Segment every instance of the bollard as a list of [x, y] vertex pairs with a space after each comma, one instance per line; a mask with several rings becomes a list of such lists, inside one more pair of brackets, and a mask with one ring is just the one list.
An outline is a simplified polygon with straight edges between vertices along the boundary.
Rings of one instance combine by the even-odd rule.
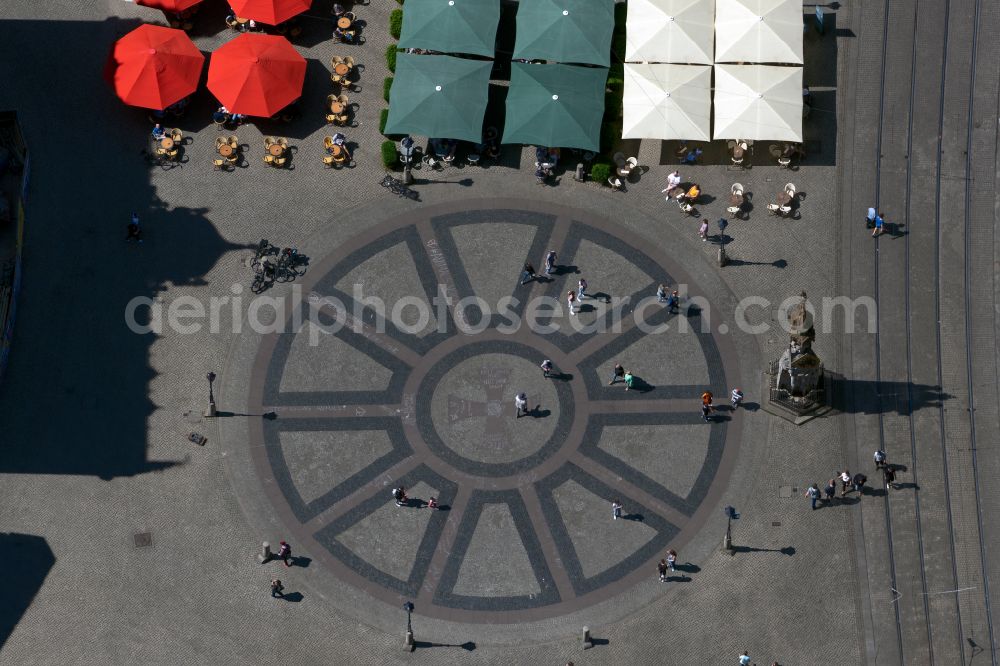
[[415, 643], [413, 633], [412, 631], [407, 631], [405, 635], [404, 647], [404, 651], [411, 652], [415, 651]]
[[728, 257], [726, 253], [724, 245], [718, 248], [718, 256], [717, 254], [718, 265], [721, 267], [725, 267], [728, 262]]
[[274, 556], [270, 548], [269, 542], [263, 542], [262, 548], [262, 552], [258, 556], [259, 561], [263, 564], [268, 562], [275, 557]]
[[593, 647], [593, 643], [591, 638], [590, 633], [589, 627], [584, 626], [582, 630], [583, 647], [584, 651]]
[[578, 182], [584, 182], [585, 178], [584, 173], [584, 163], [578, 163], [574, 175], [574, 179]]

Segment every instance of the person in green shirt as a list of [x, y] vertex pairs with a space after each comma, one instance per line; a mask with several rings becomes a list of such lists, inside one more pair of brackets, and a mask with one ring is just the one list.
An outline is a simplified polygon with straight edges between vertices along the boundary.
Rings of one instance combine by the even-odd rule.
[[627, 391], [634, 387], [635, 379], [634, 375], [628, 370], [626, 370], [624, 378], [625, 386], [626, 384], [625, 390]]

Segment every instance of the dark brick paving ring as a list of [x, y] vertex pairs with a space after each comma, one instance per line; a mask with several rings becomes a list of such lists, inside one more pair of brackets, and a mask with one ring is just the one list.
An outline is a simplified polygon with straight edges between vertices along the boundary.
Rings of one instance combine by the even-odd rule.
[[[736, 356], [726, 337], [710, 324], [707, 308], [670, 315], [659, 303], [639, 304], [663, 282], [699, 292], [684, 272], [641, 239], [589, 214], [521, 201], [500, 200], [423, 209], [375, 227], [310, 268], [302, 298], [286, 307], [288, 322], [346, 323], [332, 335], [311, 324], [264, 336], [254, 364], [250, 406], [278, 417], [250, 424], [250, 443], [256, 471], [287, 531], [337, 578], [395, 606], [402, 596], [414, 599], [422, 614], [460, 622], [512, 623], [560, 616], [615, 597], [650, 577], [666, 547], [681, 549], [700, 528], [725, 487], [738, 445], [740, 415], [723, 412], [713, 425], [701, 422], [698, 398], [705, 388], [724, 399], [728, 392], [727, 371], [739, 376]], [[561, 298], [585, 276], [591, 294], [574, 317], [551, 311], [536, 322], [560, 328], [544, 334], [528, 326], [526, 303], [535, 297]], [[525, 260], [539, 268], [550, 247], [560, 253], [555, 274], [522, 286], [517, 280]], [[620, 362], [641, 378], [633, 392], [609, 383], [613, 363]], [[515, 419], [513, 397], [522, 390], [529, 396], [529, 414]], [[397, 485], [406, 485], [410, 504], [397, 508], [389, 493]], [[555, 363], [557, 374], [545, 378], [538, 364], [547, 357]], [[618, 329], [599, 327], [617, 310], [622, 316]], [[624, 504], [623, 519], [611, 520], [611, 501]], [[439, 511], [425, 506], [431, 495], [437, 498]], [[468, 335], [466, 327], [479, 325], [483, 331]]]

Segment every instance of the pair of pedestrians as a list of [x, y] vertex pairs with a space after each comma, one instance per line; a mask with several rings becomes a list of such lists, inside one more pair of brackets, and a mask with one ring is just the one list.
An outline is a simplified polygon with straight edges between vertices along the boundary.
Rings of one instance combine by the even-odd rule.
[[667, 553], [666, 557], [661, 559], [657, 566], [658, 573], [660, 582], [667, 582], [668, 571], [672, 572], [676, 571], [676, 564], [677, 554], [675, 550], [670, 549]]
[[866, 218], [866, 227], [873, 229], [871, 236], [874, 238], [884, 233], [884, 220], [881, 211], [876, 211], [875, 207], [869, 207]]
[[613, 373], [608, 385], [610, 386], [622, 381], [625, 385], [625, 390], [627, 391], [636, 387], [636, 378], [631, 370], [627, 370], [620, 364], [616, 364], [613, 369]]

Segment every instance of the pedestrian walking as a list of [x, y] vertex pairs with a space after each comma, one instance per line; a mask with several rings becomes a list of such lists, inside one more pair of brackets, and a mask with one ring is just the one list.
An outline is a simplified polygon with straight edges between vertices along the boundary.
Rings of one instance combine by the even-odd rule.
[[141, 235], [141, 229], [139, 223], [139, 215], [135, 212], [131, 213], [130, 221], [127, 226], [127, 230], [126, 241], [128, 242], [135, 241], [139, 243], [143, 242]]
[[866, 228], [871, 229], [875, 228], [875, 220], [877, 215], [875, 207], [869, 207], [867, 213], [865, 221], [866, 221]]
[[845, 496], [851, 484], [852, 480], [849, 470], [845, 469], [840, 475], [841, 487], [841, 497]]
[[625, 370], [621, 364], [615, 364], [612, 377], [608, 385], [613, 385], [619, 381], [625, 382]]
[[635, 385], [636, 379], [634, 375], [627, 369], [624, 376], [625, 390], [627, 391], [632, 389]]
[[876, 237], [882, 234], [884, 230], [884, 221], [880, 211], [876, 215], [874, 222], [874, 230], [872, 233], [872, 237]]
[[706, 405], [712, 406], [713, 401], [714, 397], [713, 393], [710, 391], [704, 391], [701, 397], [702, 403]]
[[741, 406], [744, 398], [743, 392], [738, 388], [734, 388], [731, 393], [731, 404], [734, 411]]
[[714, 408], [709, 404], [703, 403], [701, 407], [702, 417], [705, 422], [710, 422], [710, 416]]
[[400, 487], [392, 489], [392, 495], [394, 499], [396, 506], [401, 507], [405, 506], [408, 499], [405, 492], [405, 487], [401, 485]]
[[587, 297], [586, 291], [588, 287], [588, 283], [584, 278], [580, 278], [578, 282], [577, 297], [580, 301]]
[[679, 304], [679, 293], [677, 290], [673, 290], [667, 301], [667, 306], [668, 312], [676, 314], [678, 310]]
[[516, 418], [519, 418], [524, 415], [527, 415], [528, 411], [528, 405], [526, 395], [524, 392], [515, 395]]
[[439, 505], [436, 497], [431, 496], [428, 500], [427, 504], [427, 508], [434, 509], [438, 509]]
[[676, 571], [676, 566], [677, 554], [675, 550], [671, 549], [667, 551], [667, 555], [666, 559], [670, 571]]
[[666, 284], [660, 283], [657, 289], [656, 296], [659, 303], [664, 303], [668, 302], [668, 288]]
[[666, 582], [667, 574], [667, 563], [665, 559], [661, 559], [657, 566], [659, 577], [659, 582]]
[[886, 455], [884, 451], [878, 448], [874, 453], [874, 458], [875, 466], [876, 470], [882, 469], [886, 464]]
[[748, 654], [748, 651], [744, 651], [740, 656], [739, 661], [739, 666], [747, 666], [752, 662]]
[[537, 278], [538, 277], [533, 266], [530, 262], [526, 262], [522, 270], [520, 282], [521, 285], [524, 285], [528, 282]]
[[553, 250], [549, 250], [545, 257], [544, 263], [545, 267], [545, 271], [546, 275], [551, 275], [555, 269], [555, 264], [557, 257], [557, 253]]
[[613, 520], [616, 520], [622, 517], [622, 513], [623, 507], [619, 500], [615, 499], [612, 503]]
[[699, 227], [699, 235], [703, 242], [707, 242], [708, 232], [708, 221], [703, 219]]
[[271, 594], [272, 598], [281, 598], [284, 596], [283, 593], [284, 587], [280, 579], [273, 579], [271, 582]]
[[286, 567], [290, 567], [291, 552], [291, 548], [289, 544], [285, 541], [280, 541], [278, 555], [277, 554], [278, 559], [281, 559]]
[[544, 359], [540, 366], [543, 371], [543, 375], [545, 378], [549, 378], [554, 370], [554, 366], [552, 361], [548, 359]]
[[811, 503], [811, 509], [815, 510], [817, 506], [817, 502], [820, 497], [820, 491], [817, 484], [813, 483], [805, 492], [804, 495], [810, 499]]
[[887, 491], [895, 487], [895, 470], [891, 467], [886, 464], [883, 468], [883, 477]]
[[824, 487], [825, 501], [830, 505], [834, 499], [836, 495], [836, 478], [831, 478], [828, 482], [825, 488]]
[[728, 221], [724, 218], [720, 218], [717, 223], [719, 230], [719, 235], [718, 239], [720, 243], [725, 243], [725, 231], [728, 225]]
[[864, 487], [867, 481], [867, 477], [863, 473], [859, 472], [853, 476], [852, 482], [853, 488], [859, 495], [864, 495]]
[[567, 292], [567, 306], [570, 315], [577, 315], [575, 308], [576, 300], [576, 293], [571, 290]]

